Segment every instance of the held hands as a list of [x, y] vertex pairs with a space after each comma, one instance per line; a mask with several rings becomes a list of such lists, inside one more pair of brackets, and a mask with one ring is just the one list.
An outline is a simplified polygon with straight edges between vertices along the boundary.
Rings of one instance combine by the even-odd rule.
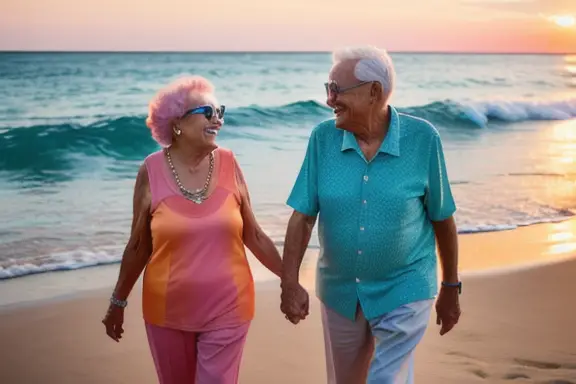
[[447, 333], [458, 323], [461, 313], [459, 302], [459, 294], [458, 289], [451, 287], [442, 287], [438, 296], [436, 303], [437, 321], [437, 325], [441, 325], [440, 334], [441, 336]]
[[124, 315], [124, 308], [118, 306], [111, 303], [107, 312], [102, 322], [105, 326], [107, 335], [111, 338], [117, 342], [119, 342], [122, 337], [122, 333], [124, 333], [123, 327]]
[[281, 304], [280, 309], [285, 315], [286, 319], [294, 324], [298, 324], [302, 320], [306, 318], [309, 313], [309, 296], [307, 291], [298, 283], [286, 283], [282, 282], [281, 286], [282, 290], [281, 297]]

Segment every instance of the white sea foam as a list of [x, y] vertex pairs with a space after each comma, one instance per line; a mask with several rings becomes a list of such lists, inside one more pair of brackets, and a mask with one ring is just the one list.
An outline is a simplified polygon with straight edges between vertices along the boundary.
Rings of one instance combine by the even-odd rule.
[[467, 117], [480, 126], [485, 126], [490, 120], [497, 120], [507, 122], [535, 121], [550, 120], [567, 120], [576, 118], [576, 98], [569, 99], [542, 101], [529, 101], [525, 100], [515, 101], [507, 101], [503, 100], [491, 101], [473, 102], [462, 104], [463, 110]]
[[80, 249], [66, 252], [60, 252], [42, 256], [41, 258], [22, 261], [22, 260], [4, 261], [4, 266], [0, 266], [0, 280], [47, 272], [71, 270], [114, 263], [120, 261], [121, 255], [119, 251], [103, 250], [89, 250]]

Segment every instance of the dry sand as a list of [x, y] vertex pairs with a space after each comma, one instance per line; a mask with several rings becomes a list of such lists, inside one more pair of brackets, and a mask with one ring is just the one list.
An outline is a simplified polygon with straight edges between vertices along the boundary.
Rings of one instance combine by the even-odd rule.
[[[429, 330], [417, 351], [416, 366], [416, 382], [425, 384], [508, 383], [576, 384], [576, 258], [569, 257], [576, 254], [576, 220], [561, 223], [540, 225], [512, 231], [461, 236], [461, 266], [464, 271], [541, 262], [553, 262], [536, 267], [486, 274], [467, 273], [463, 275], [464, 289], [461, 301], [463, 312], [460, 324], [449, 334], [441, 337], [432, 316]], [[27, 307], [5, 309], [0, 312], [0, 384], [50, 383], [73, 384], [157, 383], [140, 315], [139, 292], [134, 291], [126, 315], [125, 337], [118, 344], [107, 338], [100, 320], [106, 308], [109, 291], [99, 290], [73, 298], [39, 303]], [[257, 314], [248, 338], [241, 371], [241, 383], [325, 383], [323, 342], [317, 299], [313, 300], [310, 317], [296, 327], [287, 322], [279, 311], [279, 290], [277, 282], [259, 284], [257, 292]], [[313, 269], [309, 268], [302, 273], [307, 286], [313, 288]]]

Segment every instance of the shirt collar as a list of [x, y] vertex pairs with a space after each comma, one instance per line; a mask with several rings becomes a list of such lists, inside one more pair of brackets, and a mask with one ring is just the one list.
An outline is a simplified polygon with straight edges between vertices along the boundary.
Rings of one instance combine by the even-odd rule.
[[[388, 131], [384, 140], [379, 148], [378, 153], [387, 153], [394, 156], [400, 156], [400, 130], [399, 117], [398, 113], [394, 107], [389, 106], [390, 115], [390, 122]], [[353, 133], [344, 130], [341, 151], [345, 151], [351, 149], [353, 149], [359, 152], [360, 151], [355, 137]]]

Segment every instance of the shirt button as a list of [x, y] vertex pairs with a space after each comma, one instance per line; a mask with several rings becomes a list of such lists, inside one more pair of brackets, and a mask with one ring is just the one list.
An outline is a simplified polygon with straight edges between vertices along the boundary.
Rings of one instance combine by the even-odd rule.
[[363, 178], [365, 182], [367, 182], [369, 178], [366, 174]]
[[359, 283], [360, 281], [360, 279], [358, 278], [356, 278], [356, 282]]
[[363, 200], [363, 204], [367, 204], [367, 200]]
[[364, 231], [364, 227], [360, 227], [360, 231]]
[[362, 250], [358, 250], [358, 254], [361, 255], [362, 254]]

